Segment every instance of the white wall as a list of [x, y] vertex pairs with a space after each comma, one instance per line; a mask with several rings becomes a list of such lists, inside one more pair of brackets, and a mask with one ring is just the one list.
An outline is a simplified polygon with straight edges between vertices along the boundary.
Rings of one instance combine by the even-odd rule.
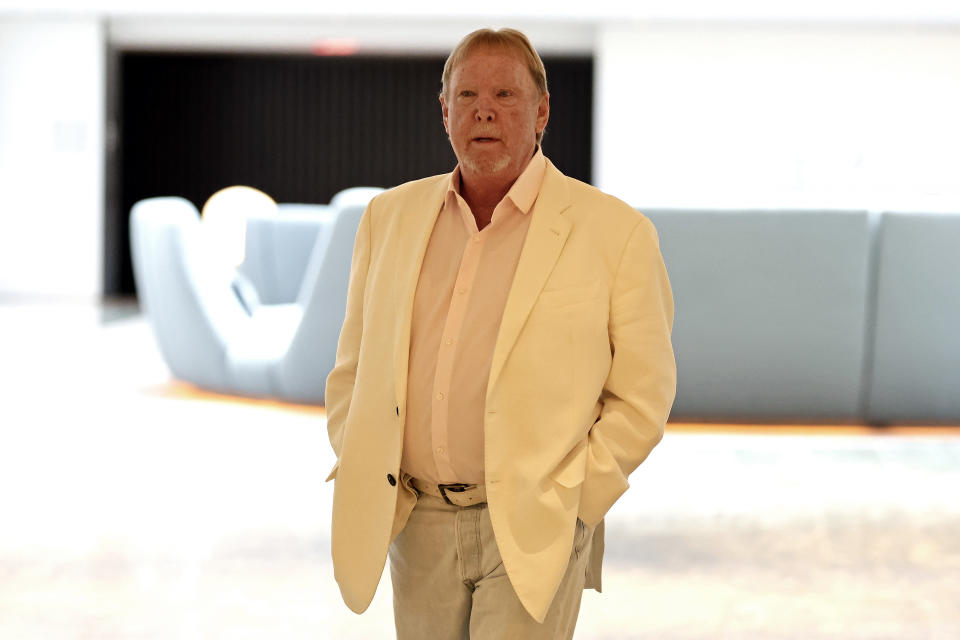
[[436, 17], [426, 20], [410, 17], [388, 20], [381, 16], [369, 18], [327, 18], [295, 19], [279, 16], [264, 21], [234, 16], [226, 17], [142, 16], [133, 15], [110, 18], [107, 37], [113, 46], [128, 50], [172, 49], [233, 51], [238, 50], [253, 50], [287, 53], [309, 53], [324, 43], [348, 44], [360, 54], [407, 53], [444, 55], [449, 52], [463, 35], [481, 26], [519, 28], [527, 34], [542, 54], [589, 54], [593, 52], [595, 26], [591, 22], [500, 18], [493, 20]]
[[903, 208], [960, 208], [960, 31], [948, 29], [819, 27], [651, 26], [602, 26], [597, 39], [596, 150], [595, 183], [638, 206], [791, 206]]
[[863, 23], [867, 21], [882, 23], [956, 21], [960, 16], [960, 5], [954, 0], [757, 0], [645, 0], [630, 2], [619, 0], [525, 0], [488, 0], [482, 3], [439, 3], [434, 0], [353, 0], [349, 2], [319, 2], [315, 0], [128, 0], [0, 0], [0, 11], [49, 12], [89, 12], [114, 17], [136, 15], [157, 17], [170, 15], [228, 17], [232, 16], [323, 18], [339, 17], [371, 19], [408, 19], [427, 20], [451, 18], [467, 18], [475, 21], [532, 19], [621, 22], [627, 20], [761, 21], [801, 20]]
[[[806, 206], [960, 210], [960, 59], [960, 29], [946, 25], [922, 27], [769, 23], [749, 27], [721, 22], [643, 22], [606, 19], [575, 20], [556, 15], [471, 20], [463, 15], [386, 21], [382, 18], [262, 18], [255, 21], [259, 40], [250, 35], [250, 20], [177, 15], [147, 16], [134, 11], [66, 18], [53, 13], [4, 13], [0, 0], [0, 292], [92, 296], [102, 291], [104, 99], [104, 45], [109, 39], [125, 47], [202, 46], [205, 41], [233, 48], [307, 47], [316, 39], [345, 33], [365, 48], [443, 49], [476, 24], [517, 24], [529, 32], [537, 45], [553, 53], [564, 49], [597, 54], [595, 183], [637, 206]], [[745, 1], [728, 6], [751, 18]], [[698, 5], [690, 0], [675, 7], [680, 13]], [[649, 4], [654, 15], [668, 5]], [[590, 11], [606, 12], [602, 3]], [[404, 37], [383, 34], [400, 30]]]
[[102, 291], [104, 84], [104, 44], [101, 24], [95, 19], [0, 19], [0, 293], [93, 297]]

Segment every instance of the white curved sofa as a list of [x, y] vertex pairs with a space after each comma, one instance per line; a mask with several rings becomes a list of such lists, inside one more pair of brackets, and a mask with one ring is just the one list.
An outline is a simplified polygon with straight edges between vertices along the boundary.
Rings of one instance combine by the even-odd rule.
[[[218, 268], [204, 259], [199, 215], [193, 204], [183, 198], [167, 197], [142, 200], [132, 208], [130, 223], [134, 273], [141, 304], [152, 326], [162, 354], [175, 377], [220, 392], [271, 397], [302, 403], [323, 403], [326, 376], [333, 367], [339, 333], [345, 311], [347, 286], [354, 238], [365, 204], [354, 204], [333, 208], [312, 220], [304, 210], [281, 222], [300, 223], [294, 235], [279, 234], [283, 246], [293, 237], [299, 241], [294, 250], [275, 245], [272, 249], [289, 258], [286, 275], [277, 273], [273, 263], [254, 275], [259, 305], [237, 296], [235, 270]], [[269, 245], [272, 241], [266, 237], [259, 239]], [[267, 286], [269, 282], [277, 283], [275, 290]]]

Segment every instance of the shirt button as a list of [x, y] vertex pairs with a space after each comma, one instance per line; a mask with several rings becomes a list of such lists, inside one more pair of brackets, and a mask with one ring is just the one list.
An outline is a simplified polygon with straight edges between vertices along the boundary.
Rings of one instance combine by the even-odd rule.
[[458, 289], [458, 293], [461, 294], [465, 294], [467, 290], [465, 287], [462, 287]]
[[481, 239], [479, 234], [475, 234], [472, 238], [474, 242], [480, 242]]
[[444, 395], [441, 391], [440, 393], [437, 393], [436, 398], [439, 400], [443, 400], [445, 396]]
[[438, 447], [436, 450], [437, 453], [441, 455], [443, 455], [445, 450], [444, 449], [443, 447]]
[[445, 344], [448, 345], [448, 346], [453, 344], [454, 340], [452, 338], [448, 338], [445, 340]]
[[396, 481], [395, 477], [391, 474], [387, 474], [387, 479], [388, 483], [392, 486], [396, 486]]

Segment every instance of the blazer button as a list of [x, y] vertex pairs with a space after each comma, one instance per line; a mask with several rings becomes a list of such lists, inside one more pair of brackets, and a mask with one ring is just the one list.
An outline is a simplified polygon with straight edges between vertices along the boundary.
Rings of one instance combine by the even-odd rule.
[[396, 481], [395, 477], [391, 474], [387, 474], [387, 479], [388, 483], [392, 486], [396, 486]]

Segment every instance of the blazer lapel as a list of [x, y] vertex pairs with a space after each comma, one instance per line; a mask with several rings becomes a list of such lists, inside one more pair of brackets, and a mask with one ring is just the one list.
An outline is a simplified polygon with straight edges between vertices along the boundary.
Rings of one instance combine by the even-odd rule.
[[398, 250], [398, 258], [396, 262], [395, 298], [397, 305], [396, 334], [397, 341], [394, 356], [397, 407], [405, 407], [407, 390], [409, 352], [413, 305], [418, 280], [427, 247], [438, 215], [442, 208], [449, 180], [449, 174], [438, 183], [420, 197], [411, 201], [395, 214], [404, 217], [399, 223], [402, 227], [397, 239], [402, 245]]
[[569, 206], [569, 192], [565, 176], [547, 159], [547, 167], [540, 193], [530, 213], [532, 217], [503, 313], [501, 324], [494, 350], [487, 390], [492, 389], [515, 342], [535, 302], [554, 267], [569, 234], [571, 223], [562, 214]]

